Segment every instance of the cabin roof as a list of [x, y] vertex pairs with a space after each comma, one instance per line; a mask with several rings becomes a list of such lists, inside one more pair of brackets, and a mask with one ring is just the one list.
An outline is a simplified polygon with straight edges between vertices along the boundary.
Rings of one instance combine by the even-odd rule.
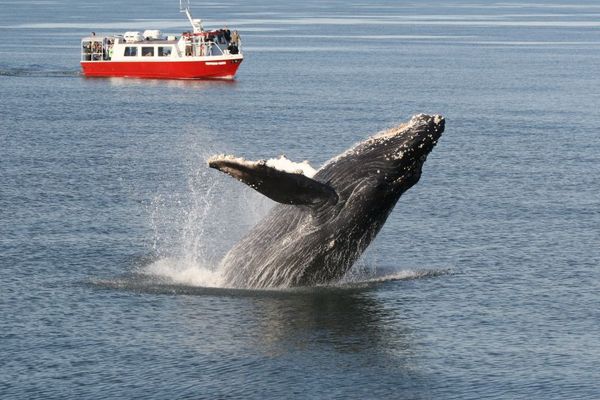
[[[131, 45], [148, 45], [173, 44], [177, 44], [178, 40], [154, 39], [150, 40], [145, 40], [133, 42], [126, 43], [124, 44]], [[122, 39], [122, 36], [90, 36], [82, 38], [82, 41], [102, 41], [105, 39], [115, 39], [117, 38]]]

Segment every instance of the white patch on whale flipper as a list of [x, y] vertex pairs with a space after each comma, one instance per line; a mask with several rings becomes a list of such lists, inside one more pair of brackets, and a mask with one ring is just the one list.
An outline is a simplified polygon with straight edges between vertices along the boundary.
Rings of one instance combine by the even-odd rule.
[[295, 163], [282, 156], [278, 159], [250, 161], [232, 156], [220, 155], [208, 158], [208, 166], [229, 175], [275, 201], [286, 205], [319, 205], [326, 202], [333, 204], [337, 203], [338, 197], [334, 189], [329, 185], [316, 180], [311, 177], [317, 172], [306, 162], [302, 163]]
[[291, 173], [297, 173], [305, 175], [307, 177], [311, 178], [315, 175], [317, 171], [311, 166], [307, 160], [300, 163], [294, 162], [285, 157], [285, 155], [281, 155], [279, 158], [275, 159], [274, 158], [267, 160], [266, 165], [281, 171]]
[[290, 160], [282, 154], [279, 158], [272, 158], [267, 160], [251, 161], [244, 158], [231, 155], [220, 154], [210, 157], [207, 161], [210, 163], [220, 161], [233, 161], [241, 165], [249, 166], [249, 167], [261, 164], [275, 169], [284, 172], [297, 174], [301, 174], [309, 178], [311, 178], [318, 172], [311, 166], [307, 160], [299, 163]]

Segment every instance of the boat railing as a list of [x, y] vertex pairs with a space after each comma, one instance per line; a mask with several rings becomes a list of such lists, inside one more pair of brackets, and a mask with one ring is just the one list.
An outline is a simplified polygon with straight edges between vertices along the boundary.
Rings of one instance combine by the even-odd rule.
[[[228, 48], [232, 42], [225, 43], [213, 40], [197, 40], [192, 41], [186, 45], [186, 49], [185, 56], [197, 56], [206, 57], [227, 55], [231, 54]], [[241, 44], [238, 39], [238, 44], [236, 44], [238, 50], [236, 54], [241, 54]]]
[[[219, 46], [219, 43], [214, 41], [210, 42], [212, 43], [217, 47], [221, 54], [222, 55], [231, 54], [227, 48], [224, 49]], [[242, 54], [241, 47], [241, 39], [238, 39], [236, 45], [237, 49], [237, 53], [235, 54]], [[232, 42], [228, 42], [230, 43], [224, 43], [226, 44], [220, 43], [223, 45], [227, 44], [225, 45], [229, 46]]]
[[212, 41], [213, 45], [218, 49], [222, 56], [223, 55], [225, 54], [223, 50], [222, 48], [221, 50], [221, 48], [217, 42]]

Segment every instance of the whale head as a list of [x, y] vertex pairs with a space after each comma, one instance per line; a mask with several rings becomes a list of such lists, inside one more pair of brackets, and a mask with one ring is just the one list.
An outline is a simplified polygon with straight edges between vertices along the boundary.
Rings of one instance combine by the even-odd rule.
[[379, 133], [358, 144], [349, 150], [328, 162], [316, 176], [322, 180], [329, 181], [341, 198], [347, 198], [366, 190], [379, 193], [378, 199], [390, 197], [393, 202], [403, 193], [419, 181], [422, 168], [427, 156], [433, 149], [444, 130], [445, 121], [442, 116], [420, 114], [412, 117], [410, 121]]
[[387, 175], [383, 180], [394, 189], [403, 191], [417, 183], [421, 175], [422, 167], [428, 155], [433, 149], [444, 130], [445, 119], [438, 115], [432, 116], [421, 114], [415, 116], [406, 124], [393, 128], [374, 137], [373, 152], [377, 154], [372, 157], [382, 163]]

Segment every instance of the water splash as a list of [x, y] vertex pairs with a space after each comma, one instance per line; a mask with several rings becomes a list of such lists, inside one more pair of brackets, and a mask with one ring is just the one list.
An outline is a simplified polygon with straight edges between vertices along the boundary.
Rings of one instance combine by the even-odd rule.
[[188, 178], [187, 193], [161, 194], [157, 195], [151, 204], [150, 211], [154, 235], [152, 248], [158, 258], [154, 261], [138, 268], [137, 272], [141, 275], [158, 278], [169, 284], [175, 284], [195, 286], [216, 287], [221, 286], [221, 281], [215, 267], [214, 243], [212, 239], [211, 224], [208, 219], [215, 203], [214, 194], [214, 189], [217, 183], [215, 179], [209, 179], [205, 171], [197, 170]]
[[156, 261], [140, 269], [140, 275], [144, 275], [151, 278], [157, 278], [168, 284], [202, 287], [224, 287], [222, 275], [213, 268], [192, 262], [188, 259], [164, 258]]
[[360, 279], [347, 276], [337, 283], [307, 287], [248, 289], [230, 288], [225, 285], [221, 274], [217, 271], [198, 265], [186, 265], [177, 259], [161, 259], [147, 265], [137, 273], [110, 279], [98, 279], [88, 282], [97, 287], [146, 293], [197, 295], [235, 295], [276, 295], [280, 294], [285, 296], [317, 291], [349, 291], [366, 289], [390, 282], [419, 280], [433, 278], [454, 273], [450, 269], [434, 270], [404, 270], [364, 276]]
[[393, 269], [385, 271], [380, 270], [376, 273], [368, 273], [364, 275], [358, 275], [348, 274], [337, 284], [341, 286], [353, 286], [367, 284], [372, 284], [397, 281], [413, 280], [431, 278], [452, 274], [453, 273], [452, 269], [408, 269], [396, 270]]
[[136, 268], [135, 273], [145, 278], [155, 278], [167, 284], [172, 284], [209, 287], [223, 287], [222, 279], [218, 270], [219, 262], [236, 241], [252, 226], [263, 217], [272, 204], [269, 200], [207, 168], [206, 161], [210, 152], [205, 149], [196, 156], [189, 158], [185, 167], [189, 172], [185, 185], [179, 188], [169, 188], [155, 195], [154, 199], [146, 206], [153, 234], [151, 244], [154, 261]]

